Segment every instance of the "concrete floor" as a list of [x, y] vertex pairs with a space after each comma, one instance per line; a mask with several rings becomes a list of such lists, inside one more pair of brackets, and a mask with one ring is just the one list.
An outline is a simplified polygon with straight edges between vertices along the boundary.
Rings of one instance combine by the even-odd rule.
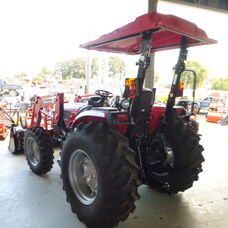
[[[130, 216], [126, 222], [120, 224], [118, 227], [143, 228], [228, 228], [228, 142], [227, 138], [228, 134], [228, 126], [221, 126], [217, 124], [206, 123], [201, 115], [201, 132], [203, 136], [201, 141], [205, 149], [204, 155], [206, 159], [204, 166], [204, 171], [200, 176], [200, 180], [194, 184], [194, 187], [183, 193], [172, 196], [158, 193], [145, 186], [140, 187], [139, 191], [142, 198], [136, 204], [137, 208], [134, 214]], [[42, 177], [37, 176], [30, 171], [27, 165], [24, 155], [15, 156], [8, 153], [7, 148], [7, 142], [0, 142], [1, 149], [0, 154], [0, 228], [60, 228], [64, 227], [69, 228], [78, 228], [85, 227], [70, 210], [70, 206], [65, 199], [65, 194], [62, 189], [62, 184], [59, 177], [60, 173], [60, 169], [56, 163], [50, 173]]]

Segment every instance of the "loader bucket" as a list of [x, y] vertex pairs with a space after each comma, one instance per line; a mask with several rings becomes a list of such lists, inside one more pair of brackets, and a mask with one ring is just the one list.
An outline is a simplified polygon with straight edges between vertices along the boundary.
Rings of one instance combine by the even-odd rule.
[[24, 130], [14, 126], [12, 126], [12, 128], [10, 130], [10, 136], [8, 149], [10, 153], [15, 154], [23, 153], [24, 151], [23, 144], [24, 146]]
[[0, 108], [0, 124], [3, 124], [7, 130], [8, 131], [10, 131], [10, 136], [8, 150], [13, 154], [17, 154], [23, 152], [24, 131], [24, 130], [16, 126], [16, 125], [13, 119], [6, 111], [6, 110], [1, 107]]

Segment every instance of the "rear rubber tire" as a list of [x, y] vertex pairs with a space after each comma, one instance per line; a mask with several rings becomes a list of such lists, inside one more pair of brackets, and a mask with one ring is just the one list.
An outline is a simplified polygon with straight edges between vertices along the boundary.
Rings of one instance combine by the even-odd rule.
[[[63, 181], [63, 188], [66, 193], [67, 200], [70, 204], [73, 212], [77, 214], [79, 220], [84, 222], [88, 227], [112, 227], [117, 225], [119, 221], [124, 221], [135, 208], [134, 202], [140, 198], [137, 189], [141, 183], [138, 177], [139, 168], [136, 164], [135, 158], [136, 154], [128, 145], [128, 140], [117, 132], [111, 129], [107, 124], [97, 121], [92, 121], [92, 122], [80, 124], [72, 134], [68, 136], [63, 148], [61, 163], [61, 177]], [[87, 205], [80, 200], [80, 197], [77, 197], [72, 187], [69, 176], [70, 165], [71, 158], [76, 150], [82, 150], [88, 155], [96, 169], [98, 188], [95, 199], [92, 204]]]
[[[28, 129], [27, 129], [25, 133], [24, 148], [26, 159], [30, 168], [35, 174], [40, 175], [44, 174], [50, 171], [52, 167], [54, 157], [53, 156], [53, 148], [50, 137], [42, 127], [38, 126], [34, 126]], [[35, 154], [39, 157], [35, 159], [34, 151], [33, 151], [35, 146], [37, 150]]]
[[194, 119], [190, 119], [188, 123], [188, 125], [196, 132], [194, 133], [198, 133], [199, 129], [199, 123]]
[[198, 126], [196, 126], [195, 122], [191, 121], [187, 123], [179, 116], [178, 116], [173, 112], [168, 121], [167, 119], [167, 124], [162, 127], [161, 132], [164, 135], [172, 150], [174, 158], [174, 166], [167, 171], [167, 174], [164, 181], [154, 180], [151, 181], [150, 186], [157, 189], [161, 192], [172, 193], [176, 193], [180, 191], [184, 191], [192, 186], [194, 181], [198, 181], [198, 175], [202, 170], [202, 162], [204, 162], [204, 158], [202, 154], [203, 148], [199, 143], [200, 137], [197, 132], [198, 132]]

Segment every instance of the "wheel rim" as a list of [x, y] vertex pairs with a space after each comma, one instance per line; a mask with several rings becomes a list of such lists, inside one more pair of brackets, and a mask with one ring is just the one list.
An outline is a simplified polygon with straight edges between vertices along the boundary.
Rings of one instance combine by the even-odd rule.
[[85, 151], [78, 149], [72, 153], [72, 154], [69, 161], [68, 172], [70, 183], [73, 190], [75, 194], [79, 201], [86, 205], [91, 205], [95, 200], [97, 195], [98, 189], [98, 183], [97, 172], [93, 162], [92, 161], [89, 156]]
[[33, 166], [37, 166], [39, 164], [40, 160], [40, 151], [38, 146], [34, 138], [30, 137], [29, 137], [27, 141], [27, 152], [28, 158], [31, 163]]
[[18, 93], [14, 90], [10, 90], [9, 94], [11, 95], [9, 96], [16, 96], [17, 94]]

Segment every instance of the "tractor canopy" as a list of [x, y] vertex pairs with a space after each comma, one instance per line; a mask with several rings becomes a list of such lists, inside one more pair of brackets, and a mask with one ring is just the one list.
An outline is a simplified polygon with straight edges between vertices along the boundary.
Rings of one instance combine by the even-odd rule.
[[207, 37], [206, 32], [199, 28], [195, 24], [183, 19], [176, 16], [170, 15], [166, 15], [154, 12], [153, 12], [142, 15], [136, 18], [136, 20], [126, 25], [100, 37], [97, 39], [83, 44], [79, 46], [90, 50], [94, 50], [110, 52], [118, 53], [135, 54], [141, 54], [141, 48], [140, 46], [144, 31], [153, 31], [153, 37], [151, 43], [151, 48], [150, 52], [154, 52], [178, 48], [181, 46], [182, 37], [185, 36], [189, 38], [188, 47], [209, 44], [214, 44], [218, 42], [214, 40]]

